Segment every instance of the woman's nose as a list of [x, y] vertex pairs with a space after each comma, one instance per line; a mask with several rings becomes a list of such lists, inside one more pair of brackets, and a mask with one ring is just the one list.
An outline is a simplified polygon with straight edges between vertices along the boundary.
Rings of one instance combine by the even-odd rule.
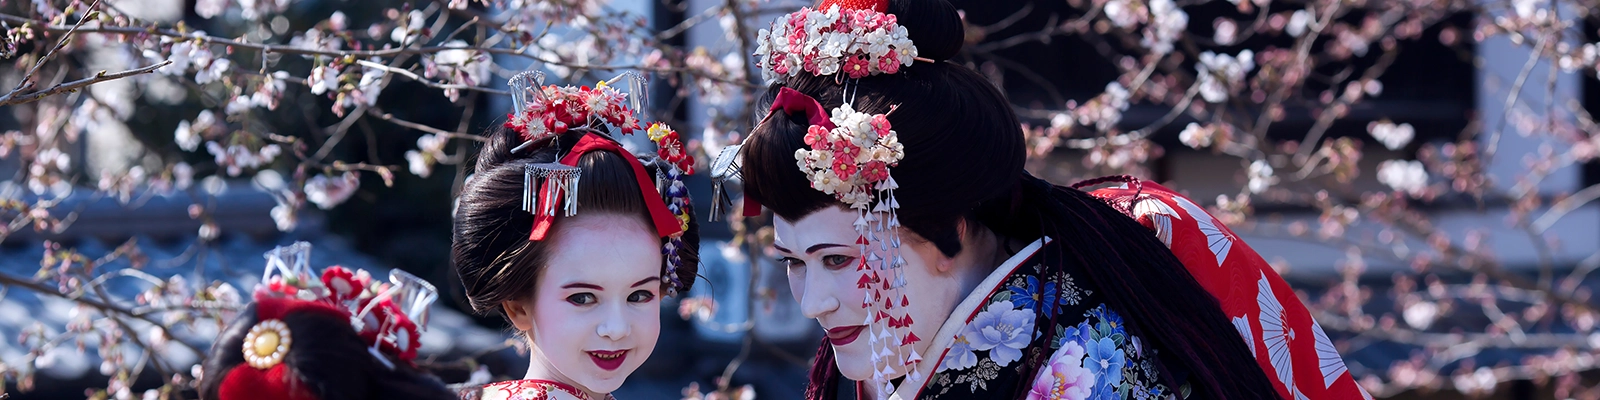
[[806, 317], [816, 319], [838, 309], [840, 303], [836, 296], [832, 287], [832, 281], [827, 274], [819, 273], [809, 273], [804, 278], [799, 292], [801, 311]]
[[602, 337], [613, 341], [625, 338], [631, 333], [631, 326], [623, 310], [618, 307], [609, 307], [606, 315], [600, 324], [596, 328], [596, 333]]

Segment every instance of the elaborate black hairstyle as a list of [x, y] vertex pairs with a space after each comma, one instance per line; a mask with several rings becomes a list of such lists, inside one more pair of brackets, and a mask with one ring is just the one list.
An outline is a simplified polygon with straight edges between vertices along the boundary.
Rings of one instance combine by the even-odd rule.
[[[548, 241], [530, 241], [529, 236], [534, 224], [534, 215], [521, 209], [525, 167], [530, 164], [557, 162], [557, 156], [577, 142], [582, 132], [569, 132], [556, 139], [558, 146], [541, 146], [518, 153], [511, 150], [523, 143], [516, 132], [501, 127], [488, 135], [489, 142], [479, 152], [474, 175], [463, 188], [455, 214], [451, 263], [465, 287], [466, 294], [473, 309], [480, 314], [500, 313], [503, 301], [525, 299], [530, 295], [550, 253]], [[625, 158], [633, 156], [595, 150], [581, 156], [577, 166], [582, 170], [576, 195], [583, 214], [599, 212], [636, 216], [648, 226], [650, 217], [632, 168]], [[677, 250], [683, 264], [675, 271], [683, 285], [677, 290], [685, 294], [693, 284], [698, 264], [699, 224], [691, 218], [682, 236], [683, 247]], [[653, 175], [664, 166], [653, 156], [639, 157], [648, 174]], [[560, 231], [562, 219], [558, 217], [552, 229]], [[661, 273], [666, 274], [665, 259]]]
[[[304, 306], [305, 301], [281, 298], [261, 299], [258, 295], [258, 301], [251, 303], [234, 318], [218, 336], [202, 365], [203, 374], [198, 389], [202, 400], [238, 400], [239, 393], [250, 399], [274, 398], [283, 393], [293, 393], [289, 399], [305, 396], [318, 400], [348, 399], [451, 400], [458, 398], [439, 379], [397, 358], [385, 354], [387, 363], [376, 358], [368, 345], [352, 327], [349, 317], [328, 307]], [[263, 302], [273, 303], [266, 306], [285, 311], [278, 318], [295, 339], [289, 346], [279, 365], [256, 374], [233, 374], [237, 368], [255, 368], [247, 364], [244, 351], [248, 332], [263, 320], [257, 316]]]
[[[888, 9], [907, 30], [920, 55], [935, 62], [918, 62], [895, 73], [848, 79], [802, 73], [769, 86], [763, 104], [770, 104], [782, 87], [793, 89], [817, 99], [826, 110], [837, 107], [849, 99], [855, 110], [874, 115], [898, 107], [888, 116], [907, 155], [891, 172], [900, 185], [896, 192], [902, 225], [933, 244], [947, 256], [958, 254], [962, 247], [957, 225], [960, 220], [977, 223], [1006, 238], [1028, 240], [1046, 236], [1057, 239], [1041, 253], [1045, 265], [1082, 264], [1094, 284], [1106, 295], [1109, 305], [1128, 318], [1130, 330], [1152, 342], [1186, 371], [1196, 394], [1203, 398], [1272, 398], [1278, 394], [1220, 307], [1167, 248], [1137, 222], [1082, 191], [1059, 186], [1032, 176], [1025, 171], [1025, 140], [1019, 121], [1003, 94], [974, 70], [944, 60], [954, 56], [963, 45], [965, 30], [955, 8], [944, 0], [890, 0]], [[833, 197], [812, 188], [806, 176], [795, 165], [795, 150], [805, 149], [806, 117], [778, 112], [752, 133], [743, 151], [744, 194], [787, 220], [797, 220], [822, 208], [840, 205]], [[808, 389], [807, 399], [833, 398], [838, 373], [825, 338]], [[1024, 376], [1032, 376], [1041, 362], [1030, 360]], [[1040, 319], [1055, 321], [1048, 307], [1040, 307]]]

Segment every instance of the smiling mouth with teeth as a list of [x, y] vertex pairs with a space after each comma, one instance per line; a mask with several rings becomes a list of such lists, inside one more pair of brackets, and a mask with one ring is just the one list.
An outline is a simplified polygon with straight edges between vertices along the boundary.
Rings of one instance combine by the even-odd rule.
[[612, 371], [618, 369], [626, 358], [628, 350], [616, 350], [612, 351], [586, 351], [590, 356], [592, 361], [600, 368], [607, 371]]

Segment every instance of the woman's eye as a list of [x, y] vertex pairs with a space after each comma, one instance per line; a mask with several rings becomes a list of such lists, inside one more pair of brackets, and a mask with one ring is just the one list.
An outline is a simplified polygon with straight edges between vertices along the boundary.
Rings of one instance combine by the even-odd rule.
[[824, 266], [830, 269], [835, 269], [844, 267], [854, 260], [854, 257], [842, 255], [829, 255], [822, 258]]
[[629, 302], [638, 303], [646, 303], [651, 301], [655, 299], [655, 294], [645, 290], [641, 290], [631, 293], [628, 299]]
[[579, 293], [568, 296], [566, 299], [569, 303], [576, 305], [588, 305], [596, 302], [596, 296], [590, 293]]
[[791, 257], [782, 257], [777, 259], [778, 265], [786, 269], [792, 269], [805, 266], [803, 262], [795, 258]]

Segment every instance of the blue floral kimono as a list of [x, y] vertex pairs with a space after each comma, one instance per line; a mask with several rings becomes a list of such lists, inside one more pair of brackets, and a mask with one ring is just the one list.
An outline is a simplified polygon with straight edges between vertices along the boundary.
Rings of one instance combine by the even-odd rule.
[[1049, 237], [1032, 243], [1000, 266], [960, 303], [937, 333], [927, 354], [921, 365], [923, 371], [934, 371], [922, 382], [900, 382], [890, 399], [1160, 399], [1188, 397], [1188, 384], [1172, 389], [1159, 378], [1164, 371], [1180, 377], [1183, 373], [1166, 369], [1156, 351], [1127, 331], [1122, 317], [1106, 305], [1102, 294], [1089, 283], [1083, 266], [1069, 266], [1052, 273], [1043, 273], [1040, 251], [1049, 241]]

